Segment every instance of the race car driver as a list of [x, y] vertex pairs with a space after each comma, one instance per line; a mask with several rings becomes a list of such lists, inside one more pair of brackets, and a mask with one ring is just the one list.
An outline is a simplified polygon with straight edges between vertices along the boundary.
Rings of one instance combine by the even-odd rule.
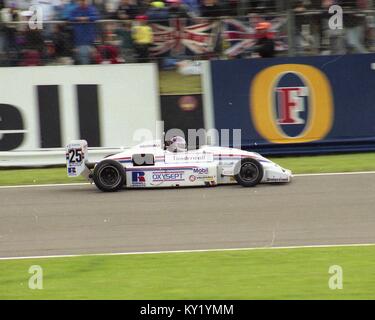
[[184, 138], [180, 136], [175, 136], [170, 139], [165, 141], [165, 146], [167, 151], [172, 152], [184, 152], [187, 150], [186, 147], [186, 142]]

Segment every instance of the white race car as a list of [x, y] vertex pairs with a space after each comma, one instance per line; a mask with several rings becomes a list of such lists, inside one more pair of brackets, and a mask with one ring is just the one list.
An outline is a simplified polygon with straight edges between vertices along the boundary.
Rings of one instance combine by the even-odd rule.
[[239, 149], [210, 146], [203, 146], [197, 150], [176, 153], [165, 150], [160, 141], [145, 142], [116, 154], [108, 156], [95, 163], [89, 163], [88, 158], [88, 148], [86, 140], [77, 140], [70, 143], [67, 147], [66, 151], [67, 173], [69, 177], [84, 176], [101, 190], [107, 192], [120, 190], [124, 187], [133, 188], [177, 187], [210, 186], [237, 183], [245, 187], [253, 187], [260, 183], [289, 183], [292, 178], [292, 172], [263, 157], [257, 153], [244, 151]]

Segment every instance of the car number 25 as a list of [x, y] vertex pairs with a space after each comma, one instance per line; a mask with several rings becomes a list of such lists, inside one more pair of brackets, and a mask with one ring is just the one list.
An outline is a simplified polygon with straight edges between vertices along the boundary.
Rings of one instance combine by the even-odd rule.
[[83, 156], [82, 149], [69, 149], [68, 151], [69, 163], [73, 164], [77, 164], [82, 162], [83, 158]]

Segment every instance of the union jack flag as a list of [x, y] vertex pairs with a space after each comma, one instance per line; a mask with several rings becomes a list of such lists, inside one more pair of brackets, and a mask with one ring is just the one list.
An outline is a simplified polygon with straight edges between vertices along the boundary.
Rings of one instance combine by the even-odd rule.
[[255, 17], [249, 17], [246, 21], [235, 19], [224, 19], [224, 26], [223, 37], [229, 44], [229, 48], [225, 49], [225, 54], [233, 57], [238, 55], [253, 47], [256, 43], [258, 39], [255, 27], [258, 22], [262, 21], [266, 21], [271, 24], [271, 28], [269, 31], [269, 35], [275, 40], [275, 51], [284, 51], [288, 49], [286, 32], [281, 31], [286, 24], [286, 17], [275, 17], [268, 19], [260, 18], [262, 17]]
[[187, 26], [189, 19], [179, 18], [175, 18], [169, 20], [169, 25], [164, 25], [155, 23], [151, 24], [153, 31], [153, 45], [150, 49], [152, 56], [159, 56], [168, 52], [170, 52], [171, 57], [189, 53], [198, 54], [202, 54], [212, 52], [215, 46], [218, 35], [218, 22], [204, 22]]

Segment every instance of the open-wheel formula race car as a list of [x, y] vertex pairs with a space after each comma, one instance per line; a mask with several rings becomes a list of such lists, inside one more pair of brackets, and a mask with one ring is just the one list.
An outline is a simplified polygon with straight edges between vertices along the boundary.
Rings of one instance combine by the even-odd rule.
[[67, 173], [69, 177], [83, 176], [96, 185], [101, 191], [118, 191], [124, 187], [129, 188], [189, 187], [196, 186], [212, 186], [237, 183], [245, 187], [253, 187], [260, 183], [289, 183], [293, 177], [291, 171], [283, 168], [257, 153], [245, 151], [239, 149], [213, 146], [203, 146], [196, 150], [177, 152], [171, 152], [165, 149], [160, 141], [145, 142], [116, 154], [108, 156], [97, 162], [91, 164], [88, 160], [88, 146], [86, 140], [77, 140], [71, 142], [66, 149]]

